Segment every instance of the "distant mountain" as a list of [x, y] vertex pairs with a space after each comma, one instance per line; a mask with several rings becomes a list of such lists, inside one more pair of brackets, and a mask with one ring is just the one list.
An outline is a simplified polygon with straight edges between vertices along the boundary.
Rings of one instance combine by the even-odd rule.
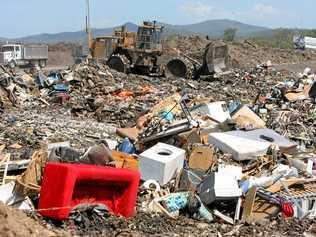
[[9, 39], [5, 38], [1, 38], [0, 36], [0, 43], [4, 43]]
[[[226, 29], [231, 28], [237, 28], [237, 37], [247, 37], [251, 36], [256, 35], [262, 32], [268, 33], [270, 29], [264, 27], [246, 24], [236, 21], [229, 20], [223, 19], [225, 20], [213, 20], [205, 21], [200, 23], [185, 25], [174, 25], [161, 23], [165, 26], [165, 34], [169, 35], [172, 34], [197, 34], [208, 35], [211, 37], [221, 37]], [[82, 42], [86, 41], [86, 31], [78, 31], [76, 32], [66, 32], [51, 34], [45, 34], [33, 35], [25, 37], [15, 39], [11, 39], [11, 41], [18, 41], [26, 43], [46, 43], [69, 42]], [[111, 35], [115, 27], [99, 29], [93, 29], [93, 33], [94, 37], [104, 35]], [[137, 25], [133, 23], [129, 22], [125, 24], [129, 31], [137, 31]]]
[[[48, 34], [46, 33], [37, 35], [33, 35], [25, 37], [14, 39], [11, 40], [13, 41], [17, 41], [25, 43], [48, 43], [69, 42], [81, 42], [86, 41], [87, 35], [85, 31], [77, 31], [75, 32], [68, 32], [56, 33]], [[114, 29], [120, 26], [108, 28], [100, 29], [92, 29], [92, 32], [94, 37], [104, 35], [111, 35]], [[136, 31], [137, 29], [137, 25], [129, 22], [125, 24], [127, 27], [129, 31]]]
[[225, 20], [212, 20], [206, 21], [199, 23], [187, 25], [171, 25], [165, 24], [167, 33], [171, 34], [176, 33], [188, 34], [195, 33], [204, 35], [208, 35], [211, 37], [221, 37], [226, 29], [233, 28], [237, 29], [237, 37], [248, 37], [263, 31], [268, 31], [271, 29], [264, 27], [246, 24], [236, 21], [224, 19]]

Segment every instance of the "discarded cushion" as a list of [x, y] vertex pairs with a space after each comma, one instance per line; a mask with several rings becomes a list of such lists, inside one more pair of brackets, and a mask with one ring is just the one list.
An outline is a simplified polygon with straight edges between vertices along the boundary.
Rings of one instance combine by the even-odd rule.
[[84, 203], [92, 204], [96, 203], [106, 205], [111, 213], [115, 215], [121, 215], [127, 217], [131, 217], [134, 213], [134, 209], [136, 201], [140, 176], [139, 172], [109, 167], [103, 167], [91, 165], [73, 164], [48, 163], [45, 168], [40, 196], [39, 209], [40, 214], [44, 216], [59, 220], [67, 219], [71, 210], [78, 205]]

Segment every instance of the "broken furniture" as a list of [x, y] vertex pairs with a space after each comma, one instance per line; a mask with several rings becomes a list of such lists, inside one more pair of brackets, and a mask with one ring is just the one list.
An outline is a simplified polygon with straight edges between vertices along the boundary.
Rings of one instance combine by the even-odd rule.
[[109, 167], [102, 167], [90, 165], [86, 165], [53, 163], [48, 163], [45, 168], [40, 196], [39, 207], [41, 215], [59, 220], [67, 219], [71, 210], [80, 204], [105, 204], [110, 213], [127, 217], [131, 217], [134, 213], [140, 176], [138, 172], [128, 170]]

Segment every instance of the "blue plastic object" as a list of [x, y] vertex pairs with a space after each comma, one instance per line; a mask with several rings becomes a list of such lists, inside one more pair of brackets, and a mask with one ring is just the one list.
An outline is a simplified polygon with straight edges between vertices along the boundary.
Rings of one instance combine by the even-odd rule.
[[171, 112], [165, 111], [164, 111], [160, 113], [160, 117], [165, 120], [169, 122], [172, 122], [174, 120], [174, 116]]
[[129, 154], [134, 154], [136, 151], [136, 149], [133, 143], [127, 138], [125, 138], [121, 144], [120, 143], [118, 150], [119, 148], [119, 151]]
[[[185, 208], [188, 204], [188, 200], [190, 193], [191, 192], [181, 192], [177, 193], [172, 193], [165, 197], [165, 201], [168, 211], [173, 212], [175, 212]], [[199, 197], [196, 195], [195, 197], [197, 198], [201, 205], [198, 211], [199, 213], [200, 219], [203, 219], [207, 221], [207, 222], [211, 222], [213, 221], [213, 217], [212, 215], [204, 205], [201, 201]]]
[[69, 86], [64, 84], [55, 84], [57, 85], [53, 85], [53, 89], [56, 91], [61, 92], [68, 92], [69, 90]]
[[231, 101], [233, 102], [229, 102], [228, 107], [229, 112], [230, 114], [234, 113], [241, 105], [241, 102], [239, 101]]

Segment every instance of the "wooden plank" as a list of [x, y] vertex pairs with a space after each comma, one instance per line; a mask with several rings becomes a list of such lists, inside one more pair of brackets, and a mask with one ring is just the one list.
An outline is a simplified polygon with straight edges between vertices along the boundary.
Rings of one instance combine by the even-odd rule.
[[[276, 182], [276, 183], [270, 186], [267, 190], [270, 192], [271, 192], [275, 193], [280, 191], [283, 187], [283, 186], [280, 182]], [[295, 178], [291, 178], [282, 182], [287, 185], [289, 187], [302, 181], [302, 179]]]
[[266, 201], [261, 199], [257, 199], [255, 202], [251, 216], [249, 219], [251, 219], [251, 221], [256, 221], [261, 220], [265, 218], [269, 219], [270, 217], [275, 216], [279, 213], [279, 207]]
[[257, 187], [252, 187], [248, 192], [246, 195], [245, 202], [243, 206], [242, 220], [240, 221], [244, 222], [247, 222], [251, 216], [253, 209], [254, 204], [257, 191]]

